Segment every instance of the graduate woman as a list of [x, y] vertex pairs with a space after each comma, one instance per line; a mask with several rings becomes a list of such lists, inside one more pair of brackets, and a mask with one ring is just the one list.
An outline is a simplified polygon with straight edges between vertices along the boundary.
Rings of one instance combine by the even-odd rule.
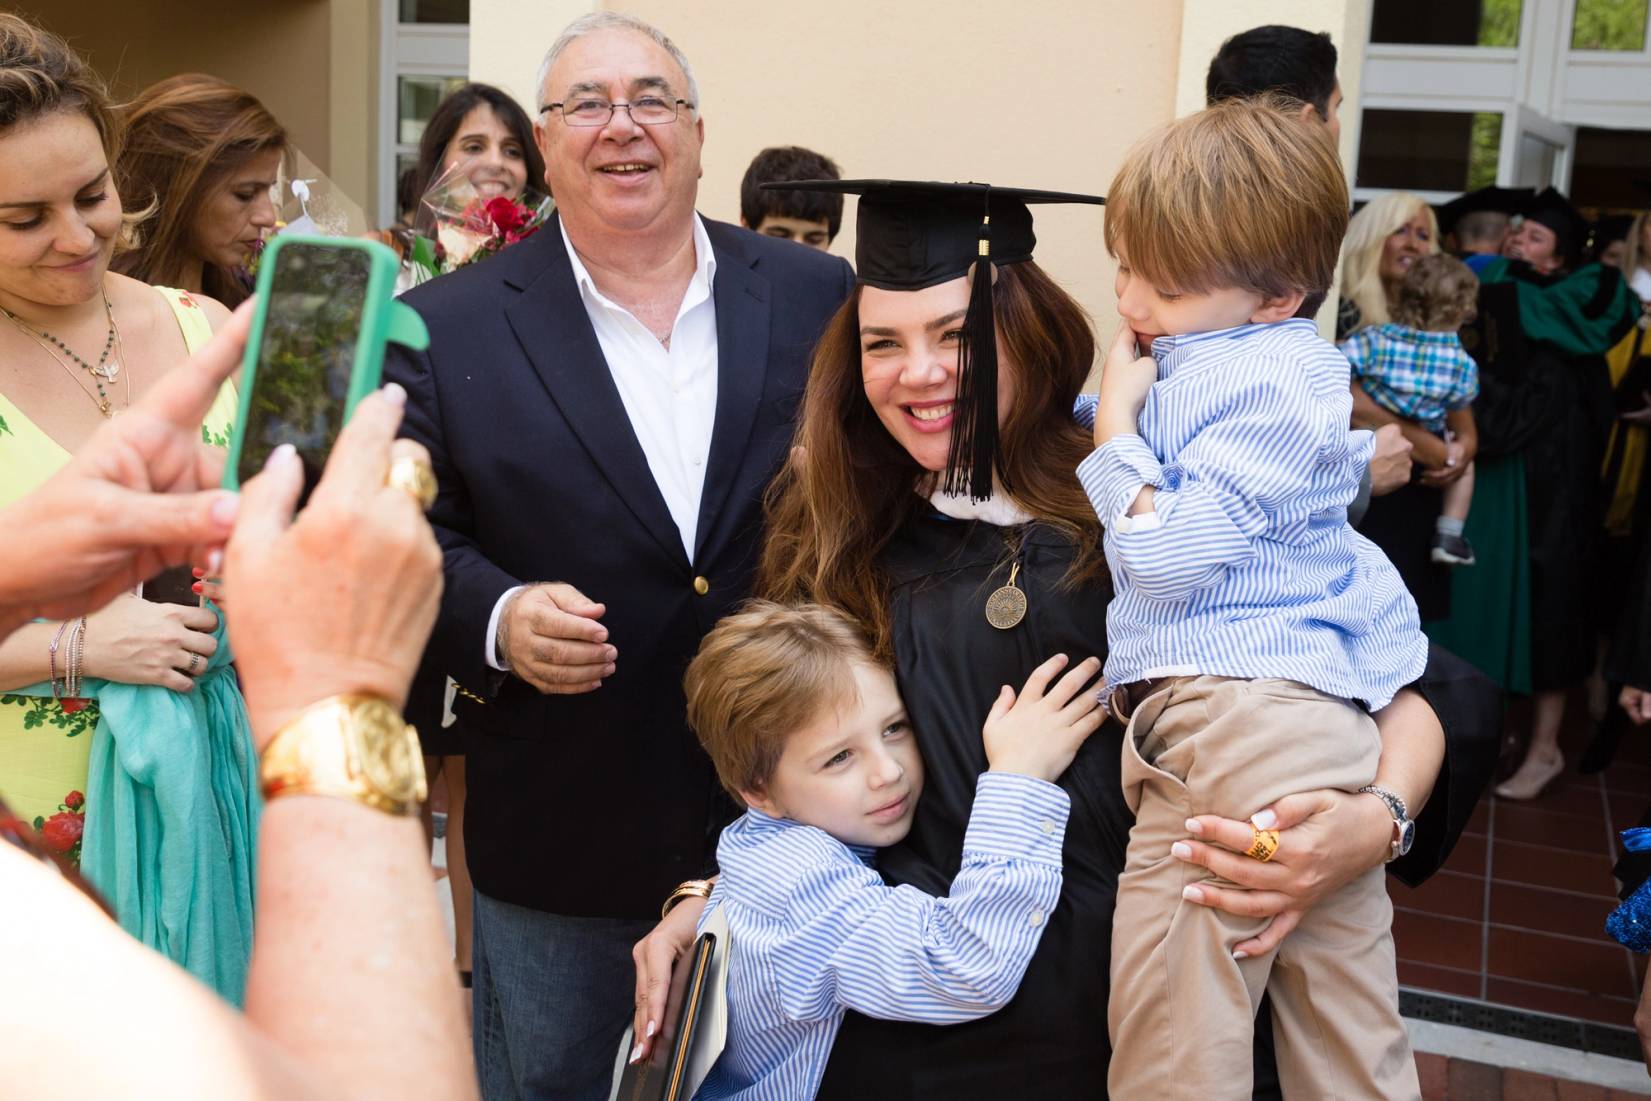
[[[1094, 361], [1094, 339], [1082, 308], [1034, 263], [1031, 203], [1099, 199], [971, 186], [849, 181], [806, 185], [858, 194], [857, 292], [833, 319], [815, 352], [792, 464], [772, 488], [759, 596], [833, 603], [860, 618], [892, 663], [926, 760], [928, 780], [909, 838], [877, 855], [884, 878], [941, 894], [958, 868], [974, 779], [987, 766], [977, 730], [1003, 684], [1019, 683], [1050, 654], [1105, 657], [1108, 585], [1096, 516], [1074, 474], [1092, 444], [1072, 416], [1073, 402]], [[1112, 910], [1130, 822], [1119, 784], [1120, 728], [1112, 723], [1089, 740], [1061, 782], [1073, 799], [1064, 852], [1065, 887], [1018, 994], [1006, 1009], [982, 1021], [953, 1027], [901, 1024], [848, 1015], [818, 1096], [849, 1098], [998, 1098], [1029, 1085], [1045, 1098], [1091, 1098], [1104, 1091], [1109, 1055], [1106, 1015]], [[1321, 790], [1280, 803], [1281, 844], [1267, 865], [1241, 855], [1253, 837], [1250, 824], [1211, 819], [1187, 856], [1251, 891], [1205, 890], [1203, 901], [1242, 913], [1284, 915], [1247, 951], [1267, 951], [1322, 894], [1390, 856], [1394, 822], [1384, 804], [1370, 797]], [[1383, 771], [1420, 810], [1416, 846], [1393, 869], [1415, 883], [1442, 862], [1488, 778], [1499, 712], [1493, 688], [1442, 651], [1423, 680], [1382, 715]], [[653, 1008], [653, 987], [691, 933], [697, 905], [691, 900], [637, 948], [640, 1035]], [[1262, 1040], [1256, 1096], [1275, 1096], [1269, 1043]]]

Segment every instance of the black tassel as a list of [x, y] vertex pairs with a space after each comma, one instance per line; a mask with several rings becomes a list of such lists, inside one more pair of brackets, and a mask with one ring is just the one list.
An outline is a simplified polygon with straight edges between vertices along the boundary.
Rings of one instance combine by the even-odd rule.
[[998, 373], [992, 293], [992, 263], [984, 251], [973, 267], [970, 298], [962, 328], [958, 372], [958, 382], [947, 469], [943, 487], [948, 494], [968, 492], [972, 500], [984, 501], [992, 495], [998, 431], [997, 391]]

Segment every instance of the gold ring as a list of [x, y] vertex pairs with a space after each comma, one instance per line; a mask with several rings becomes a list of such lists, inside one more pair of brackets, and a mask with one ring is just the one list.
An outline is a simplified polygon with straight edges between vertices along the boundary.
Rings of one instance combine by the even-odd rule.
[[393, 461], [386, 477], [386, 484], [405, 491], [419, 503], [422, 510], [428, 511], [437, 498], [437, 481], [430, 463], [425, 459], [402, 455]]
[[1275, 854], [1279, 844], [1279, 834], [1277, 830], [1267, 829], [1259, 829], [1252, 824], [1252, 845], [1245, 851], [1245, 855], [1261, 862], [1269, 862]]

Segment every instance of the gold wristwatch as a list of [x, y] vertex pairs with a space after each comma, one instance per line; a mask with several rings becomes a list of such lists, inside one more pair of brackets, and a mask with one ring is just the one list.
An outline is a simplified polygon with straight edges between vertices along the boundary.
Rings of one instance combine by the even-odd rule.
[[286, 723], [262, 750], [260, 765], [260, 783], [266, 800], [285, 794], [319, 794], [351, 799], [393, 815], [415, 815], [428, 793], [417, 732], [388, 702], [366, 695], [339, 695], [317, 702]]

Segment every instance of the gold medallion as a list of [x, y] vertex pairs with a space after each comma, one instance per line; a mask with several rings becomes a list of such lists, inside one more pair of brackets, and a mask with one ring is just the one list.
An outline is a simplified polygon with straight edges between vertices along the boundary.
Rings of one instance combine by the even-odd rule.
[[988, 597], [985, 608], [985, 616], [990, 625], [1002, 631], [1016, 627], [1024, 618], [1028, 605], [1025, 593], [1015, 585], [1019, 567], [1018, 561], [1012, 569], [1008, 584], [993, 591]]

